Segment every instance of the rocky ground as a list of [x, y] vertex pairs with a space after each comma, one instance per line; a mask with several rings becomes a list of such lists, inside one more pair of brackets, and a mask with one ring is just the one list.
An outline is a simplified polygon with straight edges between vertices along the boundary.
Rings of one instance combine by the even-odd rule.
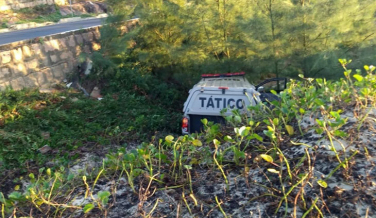
[[107, 13], [107, 6], [106, 4], [102, 2], [97, 2], [87, 1], [85, 2], [80, 2], [72, 4], [72, 7], [69, 6], [71, 5], [65, 6], [59, 6], [59, 9], [62, 16], [71, 15], [73, 11], [74, 16], [86, 14], [96, 14]]
[[75, 3], [70, 6], [41, 5], [34, 8], [27, 8], [16, 11], [4, 11], [0, 13], [0, 28], [2, 31], [9, 30], [15, 30], [20, 29], [20, 24], [29, 24], [27, 28], [31, 28], [48, 25], [58, 22], [59, 20], [74, 17], [86, 17], [95, 16], [99, 14], [103, 14], [107, 13], [107, 5], [102, 2], [98, 2], [87, 1]]
[[[164, 134], [157, 136], [147, 143], [131, 142], [114, 143], [105, 145], [99, 143], [89, 144], [71, 151], [68, 155], [81, 157], [68, 165], [55, 161], [47, 162], [44, 169], [34, 169], [26, 164], [29, 172], [35, 173], [16, 182], [17, 175], [12, 175], [15, 171], [10, 170], [1, 191], [9, 200], [5, 201], [0, 194], [0, 202], [5, 202], [18, 217], [31, 214], [35, 217], [46, 217], [52, 214], [61, 217], [255, 217], [376, 217], [376, 111], [375, 107], [369, 107], [357, 97], [355, 103], [349, 101], [345, 104], [338, 103], [330, 105], [321, 104], [313, 111], [301, 109], [289, 123], [281, 125], [273, 113], [266, 115], [265, 111], [241, 128], [209, 126], [202, 135], [181, 137]], [[290, 104], [296, 93], [290, 92], [291, 99], [281, 96], [283, 106]], [[256, 132], [263, 140], [251, 137], [243, 140], [243, 136], [252, 136]], [[237, 160], [238, 145], [243, 152]], [[56, 154], [52, 148], [43, 155]], [[91, 97], [97, 101], [98, 97], [91, 92]], [[57, 180], [60, 188], [54, 189]], [[127, 139], [130, 135], [119, 135]], [[40, 175], [36, 181], [35, 175]], [[19, 190], [16, 195], [13, 190]], [[255, 124], [259, 118], [259, 124]]]
[[[285, 137], [280, 149], [290, 162], [290, 168], [297, 177], [289, 182], [286, 166], [282, 167], [280, 174], [269, 172], [268, 168], [275, 168], [279, 171], [277, 167], [259, 158], [254, 146], [247, 149], [247, 165], [237, 166], [230, 162], [222, 165], [228, 180], [227, 185], [222, 174], [214, 164], [203, 163], [195, 166], [190, 172], [192, 177], [192, 193], [185, 178], [177, 178], [178, 182], [168, 181], [163, 185], [154, 182], [150, 184], [146, 176], [135, 180], [136, 192], [133, 192], [127, 181], [126, 176], [115, 176], [111, 178], [101, 179], [97, 184], [93, 193], [105, 190], [110, 191], [113, 195], [110, 199], [110, 208], [104, 213], [109, 217], [238, 217], [293, 217], [295, 212], [296, 217], [302, 217], [309, 207], [313, 212], [307, 217], [372, 217], [376, 217], [376, 169], [375, 122], [376, 110], [372, 110], [362, 127], [357, 133], [358, 122], [357, 115], [350, 111], [341, 114], [341, 118], [347, 118], [348, 122], [343, 128], [350, 136], [333, 143], [337, 152], [341, 155], [342, 161], [348, 158], [347, 167], [340, 167], [330, 143], [324, 134], [317, 134], [314, 130], [315, 120], [313, 115], [304, 117], [301, 124], [302, 128], [308, 132], [303, 136]], [[101, 166], [100, 156], [87, 154], [78, 164], [69, 169], [77, 174], [77, 169], [95, 168]], [[85, 187], [76, 191], [71, 203], [79, 207], [92, 202], [91, 198], [85, 198]], [[291, 190], [287, 199], [287, 207], [281, 199], [283, 190], [281, 184], [283, 184], [285, 191]], [[299, 173], [308, 172], [309, 179], [299, 184]], [[85, 216], [90, 217], [97, 217], [99, 210], [94, 210]], [[73, 217], [81, 217], [85, 214], [78, 209]], [[325, 180], [327, 184], [326, 188], [319, 185], [321, 179]], [[172, 184], [185, 184], [185, 188], [172, 186]], [[164, 168], [165, 174], [172, 169]], [[127, 148], [132, 149], [136, 148], [135, 144]], [[205, 152], [205, 147], [201, 147], [201, 152]], [[314, 208], [313, 202], [316, 202], [317, 209]], [[266, 141], [264, 145], [269, 146]], [[358, 153], [351, 157], [356, 152]]]

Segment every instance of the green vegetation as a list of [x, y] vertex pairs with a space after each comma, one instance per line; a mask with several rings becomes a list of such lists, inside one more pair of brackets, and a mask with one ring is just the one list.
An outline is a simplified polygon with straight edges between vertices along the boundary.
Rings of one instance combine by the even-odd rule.
[[[243, 71], [252, 74], [252, 78], [259, 77], [269, 73], [279, 76], [297, 77], [298, 74], [303, 74], [307, 77], [314, 77], [337, 78], [342, 76], [342, 69], [337, 60], [343, 56], [353, 60], [349, 67], [354, 68], [360, 68], [375, 58], [374, 50], [375, 46], [375, 18], [376, 2], [371, 0], [353, 0], [344, 2], [339, 0], [295, 1], [269, 0], [253, 1], [206, 0], [202, 1], [156, 1], [152, 4], [145, 0], [117, 1], [108, 0], [115, 16], [107, 20], [111, 26], [102, 30], [103, 52], [117, 64], [121, 66], [125, 63], [130, 63], [150, 69], [151, 73], [166, 78], [174, 78], [178, 81], [183, 78], [195, 79], [199, 73], [206, 72], [217, 73]], [[122, 35], [115, 29], [125, 25], [121, 22], [135, 17], [140, 17], [140, 25], [127, 34]]]
[[6, 19], [2, 19], [0, 23], [1, 23], [0, 28], [0, 29], [3, 28], [8, 28], [8, 21]]
[[[194, 208], [200, 203], [205, 208], [216, 208], [226, 217], [228, 208], [223, 207], [223, 198], [212, 196], [213, 201], [202, 204], [204, 200], [199, 198], [195, 186], [200, 179], [196, 174], [204, 170], [209, 175], [213, 175], [215, 183], [224, 183], [227, 193], [235, 181], [228, 179], [230, 172], [240, 173], [236, 178], [247, 178], [250, 170], [260, 172], [262, 181], [247, 180], [250, 186], [263, 190], [260, 195], [252, 197], [249, 201], [276, 202], [268, 205], [266, 209], [269, 215], [285, 216], [322, 217], [330, 214], [331, 203], [333, 196], [328, 185], [332, 177], [341, 178], [348, 183], [356, 185], [354, 168], [358, 163], [352, 160], [359, 157], [366, 162], [370, 160], [367, 146], [351, 149], [347, 147], [339, 148], [334, 144], [345, 141], [351, 141], [369, 128], [370, 123], [374, 124], [374, 118], [368, 119], [371, 111], [376, 109], [376, 77], [373, 66], [365, 66], [366, 74], [359, 71], [353, 72], [346, 68], [352, 61], [340, 60], [341, 65], [345, 68], [344, 78], [334, 82], [323, 79], [304, 78], [300, 81], [291, 80], [287, 89], [280, 94], [281, 100], [272, 102], [272, 109], [261, 104], [247, 108], [254, 113], [250, 118], [236, 113], [226, 118], [229, 125], [220, 129], [218, 125], [202, 120], [205, 127], [205, 133], [175, 137], [171, 135], [128, 149], [126, 145], [119, 142], [132, 135], [123, 135], [134, 124], [141, 132], [169, 125], [162, 123], [167, 116], [153, 124], [150, 114], [157, 114], [152, 110], [160, 110], [146, 105], [147, 97], [126, 93], [119, 94], [116, 101], [109, 94], [101, 101], [83, 99], [73, 102], [68, 98], [62, 99], [60, 95], [46, 97], [32, 92], [22, 102], [20, 98], [25, 92], [6, 92], [7, 102], [2, 107], [2, 115], [6, 123], [1, 133], [19, 135], [12, 141], [3, 141], [2, 156], [8, 164], [12, 142], [25, 148], [29, 144], [31, 153], [47, 142], [35, 140], [40, 131], [51, 131], [50, 145], [55, 148], [64, 146], [64, 150], [70, 150], [69, 146], [80, 146], [78, 142], [91, 141], [102, 147], [110, 144], [107, 140], [117, 138], [117, 144], [122, 145], [117, 152], [107, 154], [100, 167], [93, 169], [82, 169], [81, 174], [66, 173], [63, 166], [52, 169], [43, 167], [34, 173], [29, 173], [27, 187], [21, 191], [20, 186], [16, 186], [14, 191], [6, 196], [0, 193], [3, 214], [14, 214], [21, 216], [31, 211], [46, 216], [53, 215], [59, 217], [81, 210], [79, 213], [94, 213], [100, 216], [107, 216], [110, 209], [115, 203], [117, 187], [127, 186], [138, 196], [139, 208], [155, 193], [172, 189], [181, 195], [181, 214], [185, 211], [194, 215], [198, 213]], [[297, 143], [296, 139], [308, 134], [313, 129], [321, 140], [326, 140], [332, 155], [324, 166], [319, 164], [325, 154], [325, 149], [314, 144]], [[142, 216], [149, 217], [156, 211], [161, 199], [154, 200], [153, 207], [146, 211], [141, 209]], [[357, 115], [357, 121], [353, 124], [340, 114], [349, 110]], [[109, 191], [97, 190], [97, 183], [107, 181], [114, 187]], [[131, 110], [137, 110], [137, 116], [145, 116], [146, 123], [137, 123], [138, 117], [127, 123], [126, 118], [135, 118]], [[304, 117], [313, 118], [316, 122], [310, 127], [301, 127]], [[289, 153], [290, 146], [302, 149], [302, 153]], [[323, 175], [318, 177], [316, 172], [332, 165]], [[140, 104], [150, 112], [141, 115], [143, 109], [133, 107]], [[88, 200], [79, 204], [72, 202], [81, 197]], [[344, 129], [345, 125], [350, 126], [351, 132]], [[358, 191], [370, 191], [359, 186]], [[355, 199], [354, 204], [360, 204], [360, 199]], [[23, 157], [19, 154], [19, 162], [23, 162]], [[122, 182], [124, 177], [127, 181], [126, 185]], [[48, 110], [40, 108], [43, 104]]]
[[96, 15], [97, 14], [87, 13], [89, 14], [83, 14], [79, 16], [82, 18], [95, 17]]
[[[38, 5], [34, 7], [24, 8], [18, 10], [5, 12], [4, 15], [0, 15], [0, 21], [2, 17], [7, 18], [7, 19], [3, 19], [2, 24], [2, 28], [8, 28], [9, 25], [9, 17], [17, 24], [27, 23], [34, 22], [38, 23], [51, 22], [55, 23], [59, 21], [64, 18], [69, 18], [73, 16], [70, 14], [66, 15], [62, 15], [58, 5]], [[86, 14], [76, 15], [77, 17], [86, 18], [96, 16], [96, 14], [89, 13], [91, 14]]]
[[[376, 2], [369, 0], [348, 0], [345, 5], [341, 0], [293, 1], [270, 0], [266, 1], [231, 1], [225, 0], [181, 1], [107, 0], [115, 16], [108, 18], [108, 25], [101, 28], [101, 50], [92, 54], [93, 71], [88, 78], [101, 84], [104, 97], [101, 101], [84, 97], [80, 94], [65, 88], [55, 94], [41, 94], [37, 90], [5, 91], [0, 97], [0, 151], [1, 177], [0, 208], [2, 216], [64, 217], [73, 214], [106, 217], [119, 200], [117, 190], [124, 188], [127, 202], [136, 202], [128, 207], [138, 208], [131, 213], [146, 217], [167, 215], [162, 211], [163, 196], [168, 195], [169, 207], [175, 207], [173, 216], [180, 217], [188, 213], [197, 217], [209, 216], [214, 210], [225, 217], [232, 215], [231, 208], [244, 208], [258, 201], [267, 216], [285, 217], [290, 214], [294, 217], [357, 216], [357, 205], [366, 205], [365, 217], [376, 214], [373, 203], [375, 199], [373, 161], [376, 150], [361, 138], [373, 134], [375, 124], [374, 113], [376, 109], [376, 77], [373, 66], [364, 66], [365, 72], [356, 69], [374, 60]], [[266, 75], [292, 77], [286, 90], [279, 94], [281, 100], [248, 107], [250, 117], [235, 112], [226, 118], [228, 124], [222, 127], [202, 119], [205, 129], [204, 133], [178, 137], [183, 104], [188, 89], [197, 81], [200, 73], [218, 73], [244, 71], [254, 81]], [[96, 152], [104, 159], [93, 166], [81, 166], [78, 171], [72, 170], [76, 160], [86, 154]], [[132, 28], [125, 28], [127, 19], [141, 17], [140, 22]], [[244, 190], [253, 193], [235, 193], [234, 188], [241, 179]], [[212, 188], [205, 197], [200, 190], [202, 183], [208, 183]], [[340, 211], [337, 205], [345, 205], [351, 208]], [[46, 154], [40, 150], [47, 146], [52, 150]], [[52, 17], [40, 17], [52, 20], [60, 15], [56, 12]], [[367, 174], [360, 175], [359, 170], [367, 167]], [[351, 186], [351, 196], [342, 185]], [[104, 150], [115, 147], [118, 151], [108, 152]], [[246, 196], [241, 202], [237, 200], [240, 195]], [[348, 61], [337, 57], [351, 58], [355, 61]], [[24, 14], [32, 13], [31, 9], [25, 9]]]
[[[57, 22], [63, 17], [60, 13], [59, 9], [57, 5], [38, 5], [32, 8], [23, 8], [17, 11], [17, 15], [20, 20], [16, 23], [23, 23], [34, 22], [38, 23], [49, 22]], [[70, 16], [65, 16], [68, 17]]]
[[[2, 167], [20, 167], [27, 162], [42, 164], [49, 158], [37, 151], [40, 147], [47, 145], [57, 150], [56, 157], [62, 159], [58, 161], [64, 163], [70, 160], [69, 153], [84, 146], [89, 147], [98, 143], [103, 146], [115, 143], [119, 145], [131, 141], [144, 140], [150, 135], [158, 131], [177, 132], [179, 128], [180, 113], [182, 102], [178, 90], [172, 86], [166, 89], [167, 83], [151, 84], [152, 77], [134, 77], [135, 73], [126, 72], [117, 78], [116, 86], [112, 85], [107, 89], [111, 91], [100, 101], [82, 97], [82, 93], [72, 93], [68, 91], [52, 94], [40, 94], [38, 90], [22, 91], [6, 90], [0, 97], [0, 122], [1, 126], [0, 133], [1, 155]], [[44, 132], [50, 134], [48, 138], [43, 137]], [[25, 167], [22, 171], [27, 171]]]

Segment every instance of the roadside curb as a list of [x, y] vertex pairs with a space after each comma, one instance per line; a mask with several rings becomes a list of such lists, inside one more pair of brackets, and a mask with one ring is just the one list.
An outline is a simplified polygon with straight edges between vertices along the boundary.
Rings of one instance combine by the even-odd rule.
[[29, 23], [17, 24], [13, 25], [8, 28], [10, 31], [15, 30], [29, 29], [38, 27], [50, 25], [55, 23], [51, 22], [39, 23], [31, 22]]
[[4, 33], [13, 31], [18, 30], [29, 29], [46, 26], [51, 25], [64, 23], [75, 22], [80, 21], [93, 19], [100, 18], [104, 18], [108, 17], [108, 14], [98, 14], [98, 15], [94, 17], [84, 18], [79, 17], [65, 18], [61, 19], [57, 22], [56, 23], [52, 22], [38, 23], [33, 22], [21, 24], [16, 24], [11, 26], [11, 27], [3, 29], [0, 29], [0, 33]]
[[84, 20], [88, 20], [98, 18], [104, 18], [108, 17], [108, 14], [100, 14], [94, 17], [84, 18], [79, 17], [65, 18], [61, 19], [56, 23], [60, 23], [75, 22]]
[[73, 22], [80, 21], [83, 19], [80, 17], [73, 17], [71, 18], [65, 18], [61, 19], [56, 23], [62, 23]]

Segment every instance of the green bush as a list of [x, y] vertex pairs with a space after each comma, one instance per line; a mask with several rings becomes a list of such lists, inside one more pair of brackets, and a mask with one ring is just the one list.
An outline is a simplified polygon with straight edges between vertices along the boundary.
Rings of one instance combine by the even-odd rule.
[[[26, 90], [20, 91], [6, 90], [0, 98], [0, 106], [1, 110], [0, 119], [4, 124], [0, 129], [0, 145], [3, 158], [4, 166], [9, 167], [20, 166], [27, 161], [36, 161], [41, 164], [46, 160], [46, 156], [39, 154], [38, 149], [46, 145], [65, 153], [92, 142], [100, 141], [104, 144], [109, 143], [113, 140], [120, 144], [127, 141], [147, 139], [157, 131], [178, 132], [180, 124], [182, 104], [178, 101], [180, 92], [175, 92], [173, 88], [163, 83], [159, 84], [148, 77], [143, 78], [131, 73], [124, 75], [108, 85], [107, 90], [103, 91], [104, 99], [100, 101], [86, 98], [81, 95], [64, 92], [57, 94], [41, 94], [36, 90]], [[50, 132], [50, 137], [46, 140], [42, 136], [42, 132]], [[128, 137], [123, 138], [120, 132], [129, 132]], [[112, 129], [118, 129], [117, 134], [107, 132]], [[137, 81], [138, 89], [131, 84]], [[80, 100], [73, 102], [72, 97], [76, 97]], [[126, 75], [133, 76], [132, 78], [126, 77]], [[154, 93], [154, 89], [160, 89]]]
[[[230, 210], [220, 206], [233, 201], [232, 197], [240, 195], [233, 192], [231, 187], [238, 187], [242, 179], [248, 189], [243, 192], [248, 202], [277, 202], [272, 204], [265, 204], [265, 214], [281, 217], [293, 213], [296, 218], [297, 211], [305, 216], [325, 216], [342, 214], [343, 211], [330, 209], [337, 203], [348, 203], [348, 198], [337, 198], [330, 184], [341, 185], [356, 185], [365, 180], [356, 169], [362, 161], [369, 162], [372, 157], [367, 148], [369, 144], [352, 148], [344, 143], [351, 141], [365, 130], [372, 131], [375, 120], [370, 113], [376, 108], [376, 78], [373, 66], [364, 66], [366, 73], [359, 71], [353, 72], [347, 68], [351, 61], [339, 60], [344, 70], [344, 78], [337, 81], [328, 81], [324, 79], [301, 78], [300, 80], [291, 80], [287, 89], [280, 93], [280, 101], [270, 102], [272, 108], [262, 104], [247, 107], [252, 116], [242, 115], [235, 111], [232, 116], [227, 116], [228, 125], [223, 127], [203, 119], [204, 131], [200, 134], [194, 134], [177, 137], [169, 134], [162, 139], [140, 144], [136, 148], [126, 149], [124, 145], [115, 152], [109, 152], [98, 169], [83, 170], [76, 175], [65, 173], [65, 168], [50, 169], [40, 168], [37, 176], [30, 172], [26, 179], [27, 189], [20, 192], [19, 187], [6, 196], [0, 191], [0, 201], [3, 205], [2, 214], [22, 214], [28, 212], [42, 213], [46, 215], [58, 212], [60, 216], [80, 210], [86, 213], [96, 208], [95, 216], [106, 215], [115, 202], [117, 187], [129, 186], [130, 190], [138, 196], [147, 196], [151, 198], [138, 198], [138, 202], [156, 202], [150, 213], [163, 207], [158, 207], [158, 200], [150, 197], [159, 192], [170, 194], [166, 190], [174, 189], [173, 193], [181, 194], [182, 205], [180, 215], [187, 213], [195, 215], [204, 210], [190, 210], [208, 197], [200, 195], [198, 187], [205, 185], [212, 186], [211, 181], [221, 185], [226, 192], [226, 198], [209, 192], [210, 199], [216, 199], [216, 203], [208, 201], [200, 206], [208, 211], [218, 208], [226, 217]], [[67, 98], [62, 100], [61, 96], [40, 95], [35, 92], [16, 92], [8, 90], [2, 99], [5, 103], [2, 107], [2, 118], [7, 117], [7, 124], [3, 130], [13, 130], [11, 138], [25, 141], [22, 146], [15, 139], [14, 151], [2, 155], [7, 165], [11, 162], [7, 156], [18, 153], [22, 155], [32, 152], [27, 146], [39, 140], [31, 133], [52, 128], [51, 137], [61, 140], [70, 138], [76, 146], [87, 141], [98, 143], [119, 139], [127, 130], [135, 134], [142, 134], [153, 128], [167, 128], [168, 122], [162, 123], [175, 115], [163, 113], [164, 109], [148, 101], [146, 92], [135, 93], [134, 90], [121, 89], [121, 84], [126, 85], [126, 81], [118, 80], [112, 88], [119, 91], [116, 98], [111, 98], [109, 93], [101, 102], [82, 98], [74, 103]], [[38, 100], [44, 100], [48, 110], [38, 110], [43, 113], [34, 112], [27, 105]], [[160, 86], [144, 77], [139, 84], [146, 91], [150, 91], [152, 86]], [[356, 122], [348, 122], [348, 116], [341, 116], [341, 112], [357, 112]], [[101, 190], [96, 184], [111, 181], [111, 192]], [[301, 128], [303, 117], [316, 119], [309, 127]], [[80, 205], [72, 205], [73, 200], [83, 195], [88, 200]], [[319, 138], [305, 143], [302, 137], [312, 135], [312, 129]], [[246, 194], [251, 189], [259, 189], [259, 195], [249, 198]], [[326, 141], [325, 149], [315, 144], [322, 140]], [[342, 149], [335, 145], [334, 141], [343, 141]], [[371, 184], [360, 193], [370, 192]], [[353, 205], [361, 203], [362, 199], [354, 199]], [[25, 135], [13, 133], [16, 129]], [[39, 119], [31, 118], [27, 111]], [[7, 146], [0, 151], [10, 150]], [[223, 204], [219, 202], [218, 197], [222, 198]], [[79, 191], [75, 191], [78, 187], [84, 187]], [[66, 132], [70, 134], [57, 136]], [[149, 192], [152, 186], [154, 191]], [[300, 199], [295, 201], [289, 199]]]

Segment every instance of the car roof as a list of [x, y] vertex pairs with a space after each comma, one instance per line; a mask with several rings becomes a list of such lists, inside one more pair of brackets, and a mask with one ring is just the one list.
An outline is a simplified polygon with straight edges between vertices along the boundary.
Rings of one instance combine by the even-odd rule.
[[220, 87], [239, 88], [252, 88], [254, 89], [255, 87], [249, 83], [247, 79], [246, 80], [244, 76], [233, 76], [229, 77], [222, 77], [206, 78], [202, 78], [196, 85], [196, 86], [203, 87]]

